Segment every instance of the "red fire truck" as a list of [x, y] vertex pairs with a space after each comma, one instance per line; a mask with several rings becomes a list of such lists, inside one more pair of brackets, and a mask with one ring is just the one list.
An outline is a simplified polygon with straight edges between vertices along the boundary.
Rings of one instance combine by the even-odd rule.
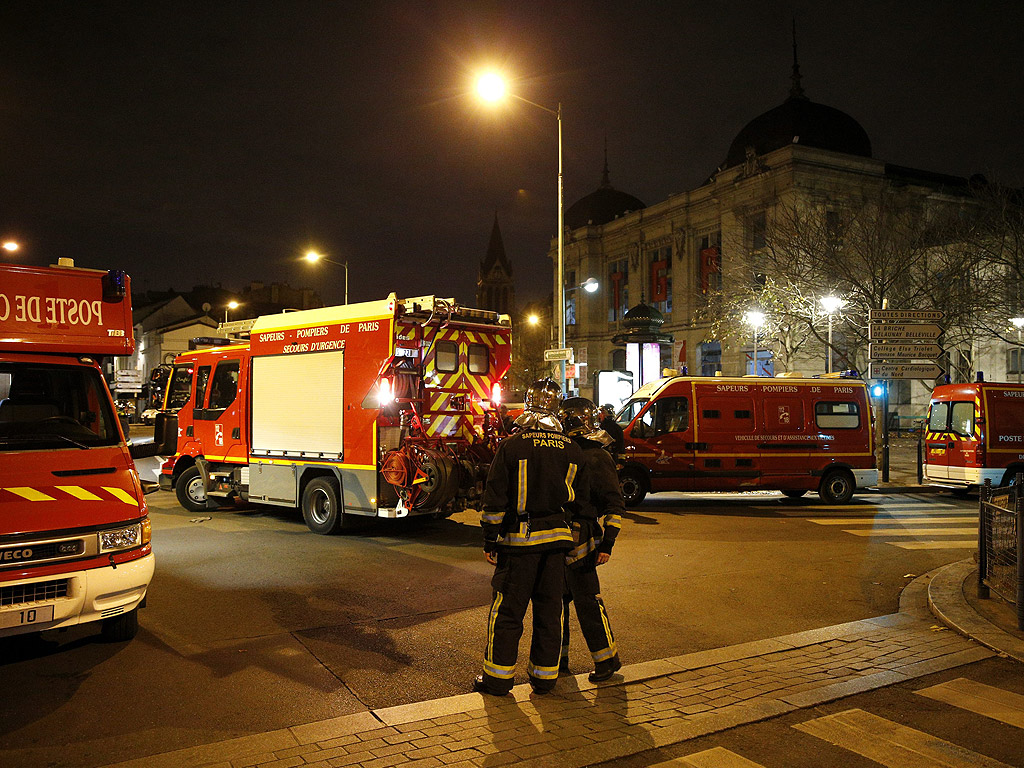
[[145, 499], [113, 403], [95, 355], [129, 355], [134, 348], [129, 281], [125, 273], [78, 269], [64, 258], [57, 267], [43, 268], [0, 264], [0, 637], [99, 621], [105, 638], [124, 641], [136, 635], [139, 607], [144, 604], [154, 565]]
[[854, 378], [678, 377], [656, 380], [638, 389], [620, 411], [616, 421], [623, 427], [627, 445], [619, 478], [627, 504], [639, 504], [649, 492], [668, 491], [780, 490], [794, 499], [815, 490], [826, 503], [847, 503], [857, 489], [877, 484], [878, 478], [874, 454], [871, 412], [865, 382]]
[[166, 395], [179, 411], [158, 416], [157, 433], [176, 443], [159, 479], [162, 489], [174, 489], [181, 504], [192, 511], [209, 509], [232, 498], [301, 510], [308, 528], [323, 535], [338, 532], [351, 517], [402, 517], [414, 514], [450, 514], [477, 498], [501, 428], [495, 413], [501, 397], [500, 382], [510, 366], [510, 319], [497, 313], [458, 306], [453, 300], [428, 296], [402, 300], [392, 294], [385, 300], [265, 316], [252, 321], [247, 343], [231, 344], [178, 355]]
[[926, 452], [923, 477], [928, 484], [952, 489], [962, 495], [990, 479], [995, 486], [1010, 484], [1018, 472], [1024, 472], [1024, 384], [977, 382], [936, 386], [932, 392], [928, 422], [925, 435]]

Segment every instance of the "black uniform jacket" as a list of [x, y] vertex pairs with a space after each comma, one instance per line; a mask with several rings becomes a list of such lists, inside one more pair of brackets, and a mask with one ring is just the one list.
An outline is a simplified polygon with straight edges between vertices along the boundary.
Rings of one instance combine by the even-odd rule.
[[589, 498], [590, 488], [583, 452], [571, 439], [557, 432], [542, 430], [527, 430], [516, 433], [501, 443], [490, 468], [482, 501], [481, 525], [483, 529], [485, 551], [502, 550], [512, 552], [572, 548], [572, 538], [566, 521], [580, 510], [580, 499]]
[[621, 493], [615, 463], [610, 454], [598, 443], [577, 437], [578, 444], [582, 446], [590, 484], [590, 492], [587, 498], [581, 501], [580, 509], [573, 517], [574, 546], [567, 559], [570, 564], [580, 561], [595, 551], [610, 554], [621, 526], [621, 516], [625, 511], [624, 501]]

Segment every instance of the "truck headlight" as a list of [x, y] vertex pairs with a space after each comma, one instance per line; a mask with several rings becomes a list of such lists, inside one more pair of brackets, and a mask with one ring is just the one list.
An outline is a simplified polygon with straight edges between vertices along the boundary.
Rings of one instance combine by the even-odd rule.
[[99, 532], [99, 549], [100, 553], [114, 552], [133, 548], [142, 544], [142, 523], [137, 523], [127, 527]]

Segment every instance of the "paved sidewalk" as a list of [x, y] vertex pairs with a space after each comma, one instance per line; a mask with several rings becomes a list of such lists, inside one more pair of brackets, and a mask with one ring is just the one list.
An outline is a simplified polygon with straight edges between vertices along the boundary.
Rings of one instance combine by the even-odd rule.
[[659, 747], [987, 658], [996, 652], [937, 624], [929, 609], [929, 601], [950, 596], [941, 590], [929, 596], [929, 583], [943, 568], [914, 580], [902, 593], [900, 613], [723, 648], [627, 666], [613, 680], [595, 687], [582, 675], [560, 679], [554, 695], [532, 696], [528, 685], [516, 686], [511, 697], [495, 698], [471, 694], [377, 710], [119, 763], [116, 768], [288, 768], [295, 766], [383, 768], [399, 764], [421, 768], [486, 768], [515, 764], [528, 768], [547, 766], [576, 768]]

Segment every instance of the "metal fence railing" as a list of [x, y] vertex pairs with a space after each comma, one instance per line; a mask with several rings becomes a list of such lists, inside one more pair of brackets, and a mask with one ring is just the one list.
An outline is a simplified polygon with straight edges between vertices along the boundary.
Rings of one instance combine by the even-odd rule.
[[990, 480], [986, 480], [980, 494], [979, 519], [979, 542], [978, 559], [979, 565], [978, 598], [988, 598], [992, 591], [1007, 601], [1015, 604], [1018, 628], [1024, 631], [1024, 539], [1021, 535], [1024, 506], [1024, 473], [1018, 473], [1014, 484], [999, 488], [992, 487]]

